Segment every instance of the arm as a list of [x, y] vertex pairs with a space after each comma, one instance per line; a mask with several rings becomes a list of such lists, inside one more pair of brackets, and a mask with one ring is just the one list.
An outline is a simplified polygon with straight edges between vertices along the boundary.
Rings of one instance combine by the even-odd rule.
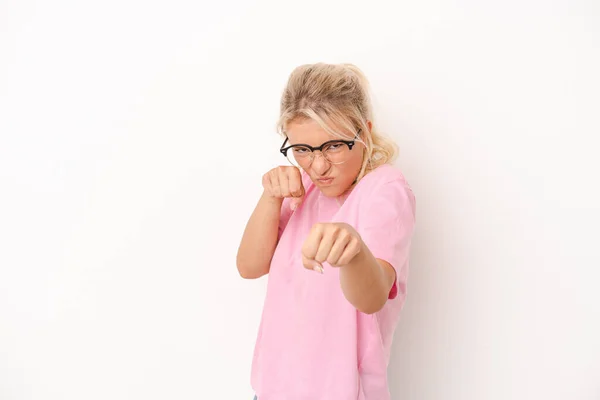
[[359, 216], [358, 230], [356, 234], [359, 238], [358, 255], [340, 270], [340, 281], [345, 297], [360, 310], [366, 313], [376, 312], [382, 309], [388, 299], [405, 296], [409, 251], [415, 223], [415, 199], [411, 189], [403, 179], [395, 179], [373, 188], [373, 195], [364, 200], [362, 211]]
[[268, 273], [269, 271], [271, 259], [277, 245], [280, 214], [283, 199], [270, 196], [267, 192], [264, 192], [260, 199], [247, 224], [238, 250], [236, 262], [238, 271], [243, 278], [250, 279], [258, 278]]
[[367, 314], [372, 314], [382, 309], [388, 298], [388, 296], [396, 278], [396, 274], [394, 268], [387, 262], [374, 257], [364, 242], [361, 239], [360, 252], [353, 258], [351, 262], [340, 269], [340, 282], [342, 290], [347, 300], [360, 311]]
[[[236, 262], [238, 271], [243, 278], [250, 279], [259, 278], [269, 272], [271, 260], [275, 251], [279, 237], [280, 229], [284, 227], [291, 214], [291, 208], [297, 207], [303, 199], [304, 191], [301, 174], [298, 168], [290, 166], [281, 166], [271, 170], [264, 175], [262, 180], [264, 191], [258, 203], [247, 224], [238, 250]], [[289, 198], [286, 203], [286, 207], [282, 210], [285, 198]]]
[[371, 314], [382, 309], [388, 298], [396, 277], [395, 270], [388, 262], [375, 258], [356, 230], [351, 226], [345, 223], [320, 223], [314, 225], [303, 247], [303, 263], [305, 268], [314, 270], [323, 274], [322, 262], [327, 262], [334, 267], [340, 267], [339, 277], [342, 290], [345, 297], [355, 308], [364, 313]]
[[323, 223], [314, 225], [303, 246], [303, 267], [323, 273], [322, 263], [327, 262], [333, 267], [340, 267], [339, 279], [342, 291], [347, 300], [361, 312], [371, 314], [381, 310], [389, 299], [394, 299], [401, 290], [405, 290], [406, 271], [410, 245], [415, 222], [415, 201], [411, 189], [400, 181], [393, 181], [377, 188], [377, 194], [365, 199], [359, 223], [360, 233], [347, 223]]

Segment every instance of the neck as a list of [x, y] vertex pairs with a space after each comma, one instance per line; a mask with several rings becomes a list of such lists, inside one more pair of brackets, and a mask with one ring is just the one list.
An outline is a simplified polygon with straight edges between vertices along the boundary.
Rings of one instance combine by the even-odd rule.
[[353, 187], [352, 185], [350, 188], [340, 195], [335, 197], [336, 201], [340, 207], [343, 204], [351, 192]]

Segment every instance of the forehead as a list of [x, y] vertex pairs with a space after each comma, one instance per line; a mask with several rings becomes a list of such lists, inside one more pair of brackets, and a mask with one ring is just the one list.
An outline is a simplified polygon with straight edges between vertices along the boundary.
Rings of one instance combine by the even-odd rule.
[[291, 144], [307, 144], [315, 147], [318, 146], [324, 142], [338, 138], [330, 134], [326, 131], [315, 121], [311, 119], [305, 119], [307, 120], [291, 121], [287, 124], [286, 130], [286, 134]]

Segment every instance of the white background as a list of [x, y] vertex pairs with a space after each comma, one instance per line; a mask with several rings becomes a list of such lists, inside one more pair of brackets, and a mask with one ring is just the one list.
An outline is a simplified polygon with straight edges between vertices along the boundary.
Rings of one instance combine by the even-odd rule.
[[400, 166], [414, 189], [418, 211], [407, 302], [397, 334], [389, 373], [393, 400], [600, 400], [600, 292], [598, 155], [600, 148], [600, 4], [596, 1], [324, 1], [247, 1], [227, 2], [111, 0], [103, 2], [6, 0], [0, 2], [0, 400], [252, 399], [248, 373], [267, 280], [243, 281], [236, 272], [235, 255], [244, 225], [260, 193], [260, 175], [282, 161], [275, 129], [280, 93], [293, 67], [310, 62], [354, 62], [371, 79], [378, 124], [401, 145]]

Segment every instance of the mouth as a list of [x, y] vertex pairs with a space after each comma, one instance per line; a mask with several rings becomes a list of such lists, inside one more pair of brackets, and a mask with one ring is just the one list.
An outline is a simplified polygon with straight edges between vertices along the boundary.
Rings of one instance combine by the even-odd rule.
[[322, 185], [328, 185], [332, 183], [334, 179], [333, 177], [329, 177], [325, 178], [318, 178], [317, 181]]

